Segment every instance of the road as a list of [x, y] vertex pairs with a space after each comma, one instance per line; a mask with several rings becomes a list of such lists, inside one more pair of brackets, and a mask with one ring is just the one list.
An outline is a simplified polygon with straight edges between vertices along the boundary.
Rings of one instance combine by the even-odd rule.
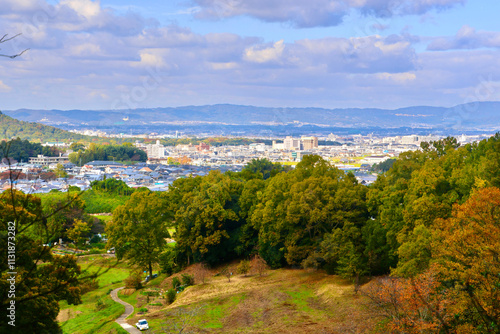
[[113, 300], [125, 306], [125, 312], [117, 319], [116, 320], [117, 323], [129, 333], [133, 333], [136, 334], [141, 333], [138, 329], [131, 325], [124, 320], [134, 312], [134, 307], [118, 298], [118, 291], [123, 289], [125, 287], [121, 287], [111, 291], [110, 295]]

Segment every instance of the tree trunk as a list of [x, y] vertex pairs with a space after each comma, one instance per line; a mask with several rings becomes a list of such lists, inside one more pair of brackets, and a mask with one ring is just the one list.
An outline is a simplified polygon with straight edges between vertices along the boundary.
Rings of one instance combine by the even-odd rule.
[[149, 271], [150, 279], [152, 279], [153, 273], [152, 264], [150, 260], [149, 265]]

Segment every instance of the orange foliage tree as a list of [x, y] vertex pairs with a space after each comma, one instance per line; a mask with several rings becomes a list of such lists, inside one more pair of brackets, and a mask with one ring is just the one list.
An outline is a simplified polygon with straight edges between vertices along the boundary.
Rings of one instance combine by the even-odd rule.
[[449, 291], [441, 286], [441, 282], [437, 278], [433, 267], [430, 269], [414, 278], [409, 279], [390, 277], [378, 278], [362, 288], [361, 292], [370, 298], [374, 304], [378, 306], [383, 315], [389, 320], [386, 325], [389, 332], [394, 333], [452, 333], [450, 323], [453, 319], [453, 314], [449, 311], [454, 302], [449, 295]]
[[420, 275], [409, 279], [395, 278], [380, 278], [373, 281], [362, 290], [380, 309], [388, 319], [387, 329], [393, 333], [500, 333], [500, 188], [485, 188], [476, 190], [464, 204], [454, 206], [452, 216], [447, 219], [438, 219], [433, 223], [436, 231], [432, 247], [433, 251], [433, 259], [430, 268]]
[[451, 219], [440, 219], [436, 221], [439, 233], [439, 239], [435, 248], [436, 261], [441, 278], [445, 283], [452, 284], [455, 290], [457, 303], [455, 313], [460, 315], [460, 321], [469, 325], [463, 326], [465, 331], [469, 331], [470, 325], [481, 332], [500, 333], [500, 189], [492, 187], [476, 190], [471, 196], [468, 201], [461, 205], [455, 205]]

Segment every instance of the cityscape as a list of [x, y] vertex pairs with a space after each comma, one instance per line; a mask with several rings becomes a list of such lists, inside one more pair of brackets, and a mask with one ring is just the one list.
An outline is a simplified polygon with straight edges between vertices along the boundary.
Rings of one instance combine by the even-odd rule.
[[500, 0], [141, 0], [0, 0], [0, 268], [0, 334], [128, 334], [496, 334], [500, 333], [500, 52]]

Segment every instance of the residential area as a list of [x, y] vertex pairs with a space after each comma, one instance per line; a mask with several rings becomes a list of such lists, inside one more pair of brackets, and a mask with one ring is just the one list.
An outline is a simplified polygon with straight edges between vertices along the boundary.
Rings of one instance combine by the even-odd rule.
[[[112, 178], [124, 181], [131, 188], [146, 187], [153, 191], [166, 191], [171, 183], [179, 178], [202, 176], [207, 174], [212, 170], [239, 172], [251, 160], [264, 158], [273, 162], [295, 166], [305, 155], [316, 154], [331, 162], [340, 169], [354, 172], [360, 182], [367, 185], [375, 180], [377, 176], [370, 174], [371, 166], [399, 156], [401, 152], [420, 149], [420, 142], [438, 140], [438, 136], [417, 136], [417, 135], [381, 138], [357, 135], [344, 137], [332, 135], [322, 139], [337, 143], [334, 145], [318, 145], [318, 137], [313, 136], [296, 138], [290, 137], [273, 140], [271, 145], [266, 145], [257, 139], [251, 145], [225, 146], [213, 147], [205, 143], [171, 146], [163, 146], [158, 139], [155, 144], [147, 144], [137, 141], [135, 146], [145, 151], [148, 157], [148, 162], [127, 165], [112, 161], [92, 161], [79, 166], [69, 162], [68, 156], [71, 151], [57, 157], [46, 157], [41, 155], [30, 158], [28, 163], [9, 164], [5, 159], [0, 164], [0, 189], [4, 190], [11, 187], [11, 181], [15, 188], [26, 193], [46, 193], [52, 191], [66, 191], [70, 186], [77, 187], [81, 190], [87, 189], [92, 181]], [[462, 144], [480, 140], [490, 135], [481, 136], [462, 136], [456, 139]], [[65, 177], [59, 177], [54, 172], [59, 166], [63, 166]], [[8, 174], [9, 168], [17, 175], [12, 181]], [[55, 145], [55, 143], [46, 143], [46, 145]]]

